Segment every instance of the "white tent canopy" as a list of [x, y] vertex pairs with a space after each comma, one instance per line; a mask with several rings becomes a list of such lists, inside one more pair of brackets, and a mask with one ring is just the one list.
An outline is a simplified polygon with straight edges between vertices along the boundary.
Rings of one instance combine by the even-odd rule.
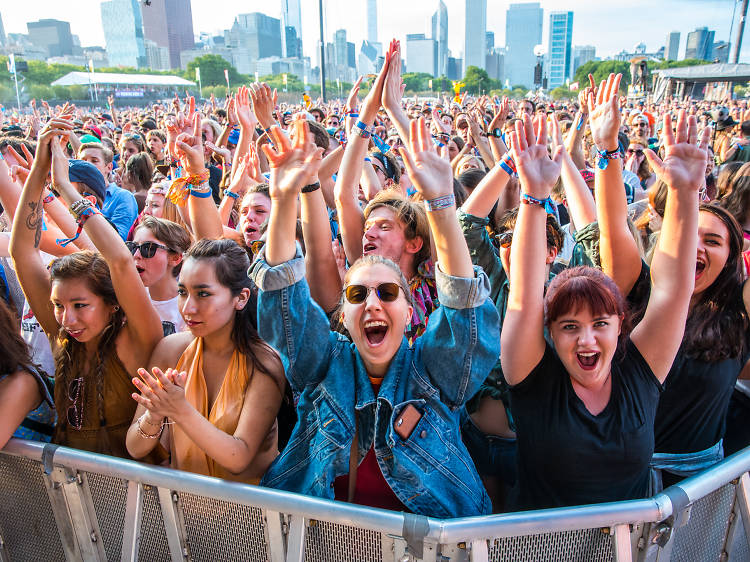
[[106, 73], [97, 72], [91, 73], [80, 71], [73, 71], [58, 79], [51, 83], [52, 86], [63, 86], [96, 84], [101, 85], [174, 87], [195, 86], [195, 83], [177, 76], [165, 75], [134, 74]]

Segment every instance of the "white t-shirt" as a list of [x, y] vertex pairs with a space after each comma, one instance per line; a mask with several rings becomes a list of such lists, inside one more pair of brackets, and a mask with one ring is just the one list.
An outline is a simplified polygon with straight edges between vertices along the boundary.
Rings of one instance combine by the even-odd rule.
[[162, 321], [165, 336], [170, 334], [187, 330], [187, 327], [179, 311], [177, 298], [177, 296], [165, 301], [158, 301], [150, 299]]
[[[21, 322], [21, 335], [29, 347], [32, 361], [37, 365], [41, 366], [44, 371], [52, 377], [55, 373], [55, 363], [49, 341], [45, 333], [31, 310], [27, 301], [25, 299], [23, 309], [23, 314]], [[41, 258], [43, 263], [49, 263], [56, 257], [41, 251], [40, 251]], [[8, 264], [12, 264], [12, 260], [8, 260]]]

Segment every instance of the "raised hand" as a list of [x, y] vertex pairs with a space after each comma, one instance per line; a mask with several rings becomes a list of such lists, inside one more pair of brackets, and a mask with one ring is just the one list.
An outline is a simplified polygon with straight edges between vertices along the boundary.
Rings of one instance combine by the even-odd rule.
[[664, 119], [663, 137], [665, 152], [665, 157], [662, 161], [656, 153], [649, 149], [644, 150], [645, 155], [658, 178], [665, 182], [671, 188], [681, 190], [692, 190], [696, 191], [703, 185], [708, 155], [707, 149], [711, 132], [711, 127], [705, 127], [698, 143], [697, 119], [693, 116], [687, 116], [685, 110], [681, 109], [678, 116], [676, 131], [672, 131], [671, 115], [667, 113]]
[[272, 90], [265, 82], [251, 84], [249, 94], [252, 101], [252, 108], [259, 123], [265, 129], [270, 128], [274, 123], [273, 112], [275, 105], [276, 90]]
[[202, 173], [205, 169], [203, 144], [202, 139], [200, 114], [195, 113], [193, 117], [193, 127], [192, 134], [183, 132], [176, 137], [175, 144], [176, 155], [181, 160], [182, 166], [189, 174], [194, 175]]
[[250, 98], [249, 89], [245, 86], [241, 86], [237, 93], [235, 103], [235, 109], [240, 126], [251, 134], [255, 127], [258, 121], [254, 113], [253, 114]]
[[206, 142], [205, 147], [209, 149], [213, 153], [224, 160], [225, 163], [229, 163], [231, 160], [231, 154], [230, 150], [224, 147], [219, 147], [214, 144], [210, 142]]
[[141, 394], [134, 393], [131, 395], [134, 400], [145, 407], [153, 418], [159, 419], [168, 418], [177, 420], [191, 407], [185, 397], [185, 385], [187, 377], [187, 372], [179, 372], [175, 369], [170, 368], [163, 372], [155, 366], [150, 374], [145, 368], [138, 369], [139, 378], [135, 377], [131, 380]]
[[400, 109], [402, 100], [403, 90], [403, 83], [401, 73], [401, 62], [400, 43], [394, 39], [391, 43], [391, 57], [388, 66], [388, 71], [385, 85], [384, 85], [381, 99], [383, 107], [390, 109]]
[[7, 150], [15, 159], [18, 163], [10, 167], [10, 173], [12, 181], [24, 184], [30, 172], [34, 160], [34, 156], [28, 149], [25, 144], [21, 144], [21, 149], [24, 155], [23, 157], [9, 145], [7, 146]]
[[502, 128], [507, 120], [508, 114], [510, 109], [508, 97], [503, 97], [501, 102], [496, 108], [496, 112], [492, 120], [489, 125], [488, 130], [490, 132], [498, 128]]
[[262, 149], [268, 159], [271, 170], [270, 174], [269, 191], [272, 199], [281, 199], [296, 198], [302, 187], [313, 182], [322, 163], [322, 149], [315, 146], [306, 121], [298, 115], [291, 125], [295, 132], [292, 143], [277, 125], [272, 127], [270, 132], [276, 147], [263, 144]]
[[602, 81], [597, 91], [589, 93], [587, 102], [589, 115], [589, 123], [593, 139], [599, 150], [615, 150], [618, 146], [617, 137], [621, 122], [621, 116], [618, 92], [622, 75], [610, 74], [606, 81]]
[[382, 102], [383, 92], [389, 70], [392, 53], [397, 47], [397, 42], [393, 39], [386, 53], [384, 63], [380, 71], [362, 104], [360, 114], [360, 120], [369, 125], [376, 117]]
[[452, 170], [449, 162], [438, 154], [424, 119], [420, 117], [419, 119], [410, 121], [410, 131], [408, 149], [402, 147], [399, 150], [402, 157], [408, 174], [414, 185], [425, 200], [430, 200], [453, 193], [453, 179]]
[[537, 130], [535, 134], [531, 119], [528, 115], [524, 113], [522, 120], [515, 123], [515, 130], [511, 133], [512, 143], [511, 153], [519, 174], [522, 190], [533, 197], [540, 199], [546, 199], [549, 195], [552, 187], [560, 175], [562, 146], [556, 148], [553, 158], [549, 157], [546, 146], [547, 133], [546, 128], [546, 117], [537, 118]]
[[358, 108], [358, 97], [359, 90], [364, 76], [360, 76], [356, 82], [353, 86], [350, 92], [346, 102], [345, 109], [347, 114], [352, 113], [356, 113]]

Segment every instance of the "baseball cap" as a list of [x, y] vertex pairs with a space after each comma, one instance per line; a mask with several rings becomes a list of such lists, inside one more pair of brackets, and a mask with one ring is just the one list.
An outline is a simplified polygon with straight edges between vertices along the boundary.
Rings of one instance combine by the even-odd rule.
[[72, 182], [78, 182], [83, 183], [96, 195], [100, 198], [102, 202], [106, 199], [106, 185], [101, 172], [92, 164], [83, 160], [73, 159], [69, 159], [69, 177]]

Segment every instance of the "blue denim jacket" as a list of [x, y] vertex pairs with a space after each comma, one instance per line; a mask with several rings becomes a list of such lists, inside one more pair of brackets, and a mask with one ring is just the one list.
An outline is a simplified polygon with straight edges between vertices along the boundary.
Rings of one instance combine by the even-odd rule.
[[[312, 300], [304, 275], [304, 261], [299, 253], [294, 260], [271, 268], [260, 254], [249, 271], [260, 290], [258, 301], [258, 324], [261, 337], [280, 353], [287, 377], [298, 400], [298, 421], [286, 448], [270, 467], [260, 484], [333, 500], [335, 478], [349, 473], [349, 458], [355, 431], [358, 436], [359, 455], [362, 460], [373, 445], [382, 474], [400, 501], [413, 513], [442, 518], [489, 514], [492, 506], [460, 435], [459, 408], [477, 391], [499, 354], [499, 324], [496, 310], [489, 297], [489, 280], [479, 267], [473, 279], [451, 277], [435, 269], [441, 306], [432, 314], [426, 332], [410, 348], [405, 337], [392, 361], [376, 398], [358, 350], [347, 338], [329, 330], [329, 321], [321, 308]], [[393, 429], [398, 414], [409, 404], [413, 404], [423, 415], [407, 440], [400, 438]]]

